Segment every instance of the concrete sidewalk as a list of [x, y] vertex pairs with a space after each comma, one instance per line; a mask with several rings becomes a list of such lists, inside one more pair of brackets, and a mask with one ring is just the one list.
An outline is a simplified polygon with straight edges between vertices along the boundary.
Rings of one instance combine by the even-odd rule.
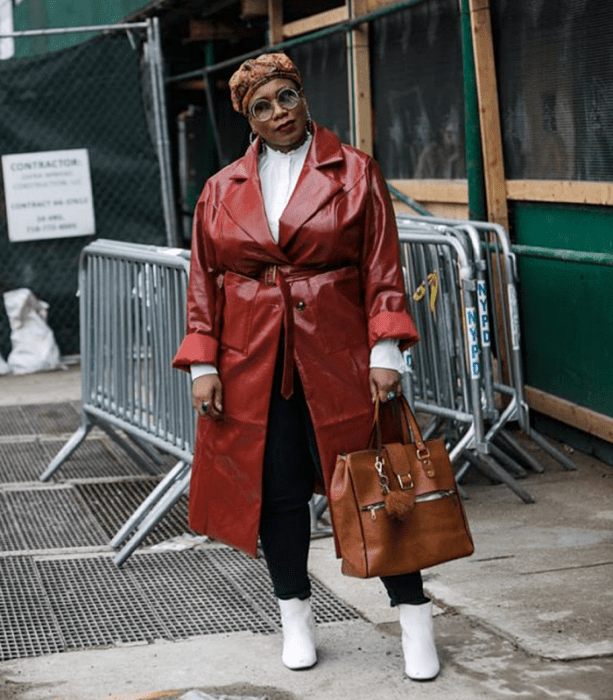
[[[319, 663], [311, 671], [290, 672], [280, 662], [280, 635], [241, 633], [208, 635], [181, 642], [167, 642], [62, 653], [0, 663], [0, 699], [5, 700], [77, 700], [178, 698], [195, 688], [217, 698], [225, 696], [307, 700], [424, 698], [461, 700], [510, 698], [592, 700], [613, 700], [613, 468], [578, 453], [571, 454], [578, 471], [567, 472], [526, 441], [526, 445], [546, 466], [545, 474], [533, 474], [523, 483], [538, 501], [526, 506], [504, 486], [490, 486], [475, 478], [466, 485], [469, 496], [466, 507], [477, 549], [473, 557], [442, 565], [425, 573], [427, 591], [437, 604], [436, 630], [443, 671], [435, 682], [419, 684], [403, 678], [399, 626], [379, 581], [343, 578], [330, 538], [313, 540], [309, 567], [314, 577], [361, 614], [361, 619], [322, 625], [319, 630]], [[79, 399], [80, 389], [78, 368], [67, 371], [21, 377], [0, 377], [0, 404], [5, 406]]]

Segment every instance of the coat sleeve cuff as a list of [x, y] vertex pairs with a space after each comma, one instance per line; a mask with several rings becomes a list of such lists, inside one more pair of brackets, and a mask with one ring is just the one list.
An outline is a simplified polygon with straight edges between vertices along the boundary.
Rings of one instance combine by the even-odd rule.
[[393, 312], [383, 311], [370, 318], [368, 322], [369, 345], [371, 349], [380, 340], [386, 338], [397, 338], [399, 341], [399, 349], [402, 351], [415, 344], [419, 340], [419, 336], [413, 320], [409, 314], [405, 312]]
[[210, 336], [199, 333], [190, 333], [185, 336], [173, 360], [172, 365], [175, 369], [179, 369], [185, 371], [190, 372], [190, 365], [197, 363], [202, 364], [216, 364], [218, 352], [218, 341]]

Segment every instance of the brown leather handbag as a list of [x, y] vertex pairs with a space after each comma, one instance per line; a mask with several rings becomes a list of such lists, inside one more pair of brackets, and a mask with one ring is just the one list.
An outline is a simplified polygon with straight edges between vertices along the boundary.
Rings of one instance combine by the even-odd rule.
[[342, 573], [362, 578], [396, 575], [416, 571], [473, 554], [474, 545], [447, 451], [441, 439], [424, 441], [415, 417], [405, 399], [401, 397], [398, 401], [403, 425], [402, 442], [382, 445], [378, 401], [375, 408], [375, 418], [369, 449], [338, 456], [329, 494], [330, 508], [342, 559]]

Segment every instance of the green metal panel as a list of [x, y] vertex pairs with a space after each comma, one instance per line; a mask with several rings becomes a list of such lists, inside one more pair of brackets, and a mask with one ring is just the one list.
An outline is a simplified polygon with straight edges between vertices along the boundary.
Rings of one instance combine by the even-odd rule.
[[[609, 266], [520, 257], [520, 284], [525, 376], [527, 384], [609, 416], [613, 416], [613, 392], [611, 388], [613, 377], [613, 268]], [[613, 254], [613, 209], [606, 207], [589, 207], [543, 204], [516, 204], [514, 208], [516, 242], [520, 244], [550, 248]]]
[[[14, 7], [14, 31], [112, 24], [122, 21], [126, 17], [152, 4], [145, 0], [107, 0], [103, 2], [95, 2], [95, 0], [64, 0], [60, 3], [56, 0], [29, 0]], [[44, 36], [16, 40], [15, 57], [36, 55], [69, 47], [91, 38], [92, 34], [75, 34]]]

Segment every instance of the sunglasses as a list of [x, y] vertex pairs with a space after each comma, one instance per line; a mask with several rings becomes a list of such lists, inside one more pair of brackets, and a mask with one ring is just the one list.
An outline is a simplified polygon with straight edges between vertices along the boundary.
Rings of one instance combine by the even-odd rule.
[[[274, 115], [274, 106], [272, 101], [263, 98], [255, 101], [249, 108], [250, 115], [256, 120], [262, 122], [268, 121]], [[284, 87], [277, 93], [275, 101], [282, 109], [289, 110], [295, 109], [299, 104], [301, 97], [299, 92], [292, 88]]]

